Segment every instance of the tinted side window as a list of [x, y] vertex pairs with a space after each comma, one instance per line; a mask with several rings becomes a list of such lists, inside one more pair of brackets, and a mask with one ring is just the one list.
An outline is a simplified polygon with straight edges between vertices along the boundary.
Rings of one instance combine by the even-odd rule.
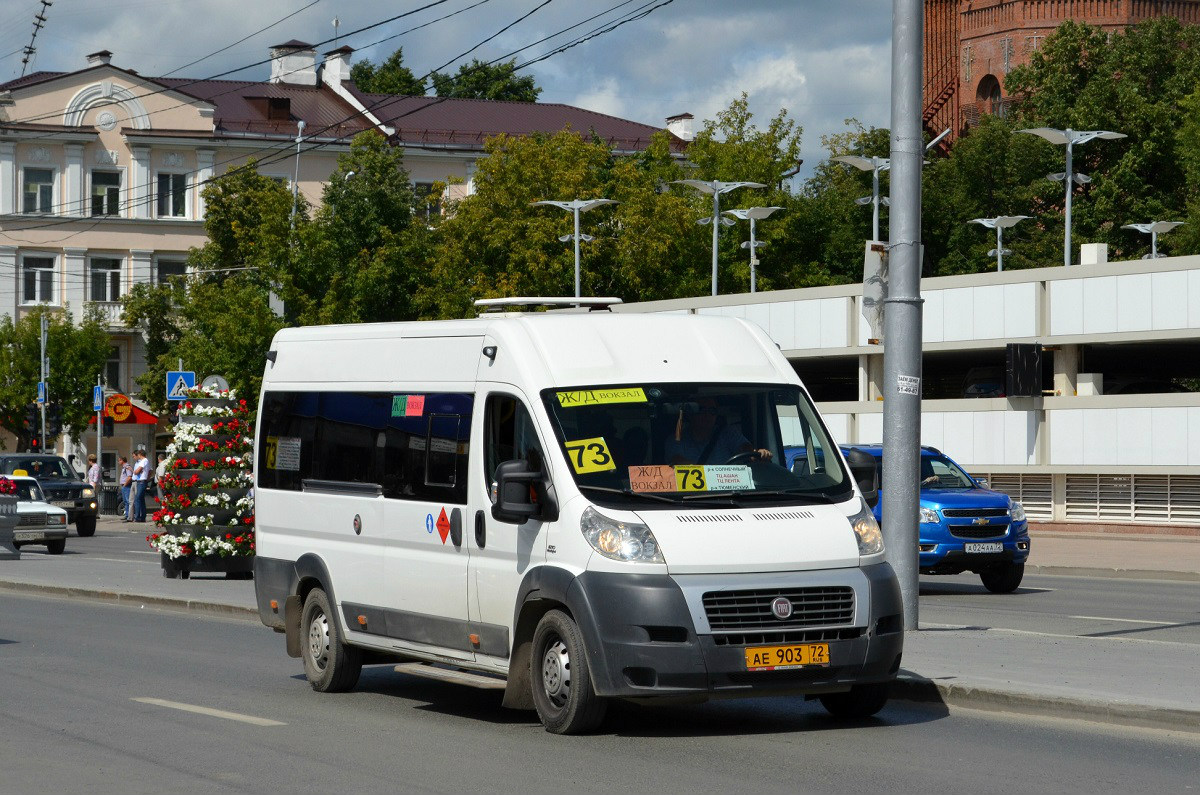
[[412, 395], [382, 393], [314, 392], [271, 392], [265, 393], [259, 416], [260, 451], [257, 463], [259, 487], [301, 491], [303, 480], [309, 479], [381, 485], [385, 497], [460, 503], [466, 502], [466, 478], [473, 396], [459, 393]]

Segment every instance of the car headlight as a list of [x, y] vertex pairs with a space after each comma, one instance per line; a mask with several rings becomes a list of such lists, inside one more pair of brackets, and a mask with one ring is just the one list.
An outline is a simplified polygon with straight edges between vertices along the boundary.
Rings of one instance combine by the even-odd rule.
[[67, 518], [65, 514], [60, 514], [56, 515], [51, 515], [47, 516], [47, 524], [54, 525], [65, 525]]
[[589, 506], [583, 513], [580, 525], [581, 531], [591, 546], [602, 555], [615, 560], [660, 563], [666, 563], [653, 534], [647, 526], [640, 523], [619, 521], [605, 516]]
[[92, 488], [84, 488], [81, 493], [81, 496], [87, 498], [93, 497], [95, 493]]
[[1011, 501], [1010, 506], [1010, 514], [1012, 522], [1022, 522], [1026, 520], [1026, 514], [1021, 504], [1016, 501]]
[[865, 556], [883, 552], [884, 548], [883, 538], [879, 525], [874, 516], [872, 510], [865, 501], [861, 501], [860, 511], [848, 519], [856, 537], [860, 555]]
[[936, 524], [940, 522], [939, 516], [936, 510], [923, 507], [919, 507], [920, 517], [920, 523]]

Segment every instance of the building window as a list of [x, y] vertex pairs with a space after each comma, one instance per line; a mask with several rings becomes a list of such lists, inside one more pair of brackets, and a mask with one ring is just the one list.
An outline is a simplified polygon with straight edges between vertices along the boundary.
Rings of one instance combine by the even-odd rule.
[[90, 273], [90, 301], [113, 302], [119, 301], [121, 295], [120, 284], [121, 260], [113, 258], [92, 258]]
[[115, 345], [110, 347], [109, 356], [105, 364], [104, 375], [106, 385], [111, 389], [119, 392], [123, 391], [120, 381], [121, 367], [121, 346]]
[[184, 217], [186, 210], [187, 179], [185, 174], [179, 174], [159, 173], [158, 178], [157, 213], [159, 217]]
[[22, 212], [27, 213], [49, 213], [53, 211], [53, 193], [54, 173], [52, 169], [36, 168], [24, 168], [23, 173], [23, 199]]
[[159, 259], [157, 263], [156, 274], [156, 284], [168, 284], [171, 278], [186, 275], [187, 269], [186, 261], [182, 260]]
[[441, 194], [433, 191], [434, 187], [433, 183], [417, 183], [413, 185], [416, 213], [417, 217], [424, 219], [427, 224], [433, 218], [441, 216]]
[[36, 303], [54, 303], [54, 268], [55, 260], [51, 257], [24, 257], [23, 262], [23, 303], [29, 304]]
[[98, 171], [92, 171], [91, 210], [91, 216], [106, 215], [119, 215], [121, 175], [119, 171]]

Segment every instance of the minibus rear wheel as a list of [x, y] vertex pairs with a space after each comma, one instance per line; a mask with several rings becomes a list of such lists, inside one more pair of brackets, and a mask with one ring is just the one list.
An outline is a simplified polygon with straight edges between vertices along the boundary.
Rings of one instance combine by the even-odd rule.
[[534, 704], [540, 719], [547, 731], [558, 734], [577, 734], [595, 729], [603, 720], [607, 707], [607, 701], [596, 694], [592, 685], [582, 634], [574, 621], [564, 612], [552, 609], [542, 618], [534, 632], [531, 659], [531, 685]]
[[343, 692], [352, 689], [357, 682], [362, 669], [362, 655], [359, 649], [344, 644], [340, 629], [326, 593], [321, 588], [314, 588], [305, 599], [301, 622], [302, 636], [301, 642], [302, 654], [306, 677], [313, 689], [319, 692]]

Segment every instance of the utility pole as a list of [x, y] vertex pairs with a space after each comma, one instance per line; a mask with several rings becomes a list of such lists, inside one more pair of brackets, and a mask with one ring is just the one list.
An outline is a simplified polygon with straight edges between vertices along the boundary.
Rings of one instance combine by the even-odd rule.
[[[96, 433], [97, 443], [96, 448], [97, 464], [99, 467], [100, 479], [98, 486], [103, 486], [102, 442], [103, 424], [103, 388], [101, 375], [97, 374], [96, 397], [100, 399], [94, 400], [94, 407], [96, 410]], [[101, 505], [101, 493], [95, 495], [97, 501], [97, 505]]]
[[904, 609], [904, 629], [918, 630], [918, 546], [921, 383], [922, 300], [920, 296], [921, 236], [921, 174], [924, 150], [921, 121], [923, 0], [893, 0], [891, 135], [891, 194], [889, 224], [889, 281], [884, 318], [883, 529], [888, 560], [897, 572]]
[[44, 390], [43, 399], [40, 404], [41, 430], [41, 452], [46, 452], [46, 405], [49, 396], [48, 381], [49, 364], [47, 357], [47, 343], [48, 321], [47, 316], [44, 311], [40, 316], [40, 380], [42, 384], [41, 390]]

